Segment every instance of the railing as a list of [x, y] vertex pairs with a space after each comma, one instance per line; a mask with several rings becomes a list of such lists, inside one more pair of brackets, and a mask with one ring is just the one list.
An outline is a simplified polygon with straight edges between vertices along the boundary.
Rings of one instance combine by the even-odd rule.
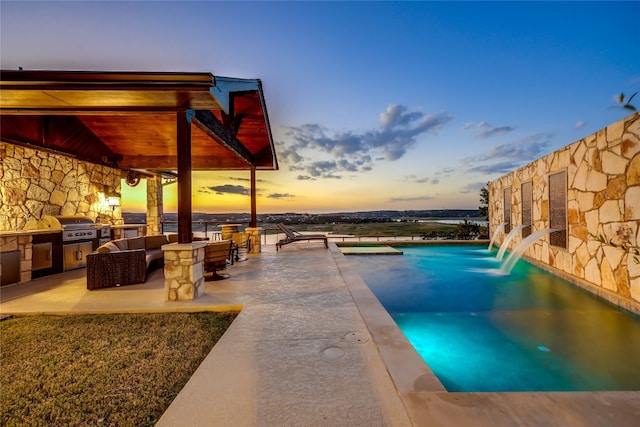
[[[204, 237], [213, 240], [221, 240], [221, 230], [215, 230], [222, 224], [218, 221], [192, 221], [192, 231], [195, 237]], [[177, 232], [178, 221], [163, 221], [161, 224], [161, 234]]]
[[[423, 235], [399, 236], [371, 235], [366, 236], [356, 235], [347, 235], [339, 234], [333, 235], [329, 233], [327, 235], [329, 241], [338, 242], [368, 242], [391, 241], [405, 241], [424, 240]], [[192, 221], [192, 230], [195, 237], [204, 237], [213, 240], [222, 240], [222, 235], [219, 226], [225, 224], [218, 221]], [[261, 241], [263, 245], [275, 245], [278, 241], [286, 236], [279, 228], [262, 228], [261, 233]], [[177, 232], [177, 221], [163, 221], [161, 228], [163, 234], [166, 233]]]
[[[329, 241], [350, 242], [368, 242], [391, 241], [404, 241], [423, 240], [423, 236], [395, 236], [373, 235], [366, 236], [356, 235], [347, 235], [339, 234], [333, 235], [327, 232], [327, 237]], [[274, 244], [286, 236], [280, 229], [274, 228], [263, 228], [261, 234], [262, 245]]]

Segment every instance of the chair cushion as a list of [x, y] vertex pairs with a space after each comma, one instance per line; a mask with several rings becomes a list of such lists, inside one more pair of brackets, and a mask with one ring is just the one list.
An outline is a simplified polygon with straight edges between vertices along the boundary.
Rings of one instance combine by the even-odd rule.
[[138, 236], [140, 237], [136, 237], [127, 239], [128, 241], [128, 249], [130, 250], [141, 249], [145, 249], [145, 237], [143, 236]]
[[107, 242], [96, 249], [97, 254], [98, 253], [105, 253], [116, 252], [121, 250], [117, 245], [112, 242]]
[[128, 242], [129, 239], [118, 239], [113, 241], [109, 243], [111, 243], [115, 244], [120, 250], [127, 250], [129, 249]]
[[148, 250], [153, 249], [157, 249], [161, 248], [161, 246], [169, 243], [167, 236], [163, 235], [155, 235], [151, 236], [146, 236], [145, 239], [145, 249]]
[[145, 251], [145, 257], [147, 268], [148, 268], [153, 261], [158, 260], [162, 260], [164, 257], [164, 252], [160, 249], [150, 249]]

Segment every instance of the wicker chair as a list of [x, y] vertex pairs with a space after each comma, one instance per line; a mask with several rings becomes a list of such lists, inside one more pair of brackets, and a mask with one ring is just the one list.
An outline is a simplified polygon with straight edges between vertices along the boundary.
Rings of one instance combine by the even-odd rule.
[[87, 289], [91, 290], [146, 282], [146, 272], [145, 249], [87, 255]]
[[145, 282], [150, 272], [155, 269], [163, 267], [164, 263], [164, 255], [161, 247], [169, 242], [165, 235], [151, 235], [131, 238], [119, 239], [104, 244], [86, 257], [87, 265], [87, 289], [91, 290], [112, 287], [116, 287]]

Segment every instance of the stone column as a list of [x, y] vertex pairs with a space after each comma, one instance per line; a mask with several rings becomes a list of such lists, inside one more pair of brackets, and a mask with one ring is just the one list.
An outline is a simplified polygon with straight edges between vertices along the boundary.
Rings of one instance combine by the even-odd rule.
[[147, 177], [147, 211], [146, 215], [147, 219], [147, 235], [157, 235], [162, 234], [162, 228], [161, 223], [163, 216], [163, 196], [162, 177], [159, 176]]
[[164, 253], [165, 301], [179, 301], [194, 300], [205, 293], [204, 269], [203, 263], [204, 259], [204, 249], [207, 244], [204, 240], [190, 243], [174, 243], [161, 246]]
[[251, 248], [250, 253], [261, 253], [261, 233], [262, 227], [247, 227], [244, 231], [250, 235], [251, 243]]

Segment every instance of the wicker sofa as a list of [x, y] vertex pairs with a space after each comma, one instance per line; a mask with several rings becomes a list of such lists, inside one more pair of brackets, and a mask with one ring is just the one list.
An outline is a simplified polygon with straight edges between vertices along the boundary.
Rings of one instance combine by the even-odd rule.
[[164, 255], [161, 246], [170, 243], [166, 235], [154, 235], [152, 236], [144, 236], [114, 240], [101, 246], [95, 251], [87, 256], [87, 289], [91, 290], [145, 282], [149, 272], [164, 265]]

